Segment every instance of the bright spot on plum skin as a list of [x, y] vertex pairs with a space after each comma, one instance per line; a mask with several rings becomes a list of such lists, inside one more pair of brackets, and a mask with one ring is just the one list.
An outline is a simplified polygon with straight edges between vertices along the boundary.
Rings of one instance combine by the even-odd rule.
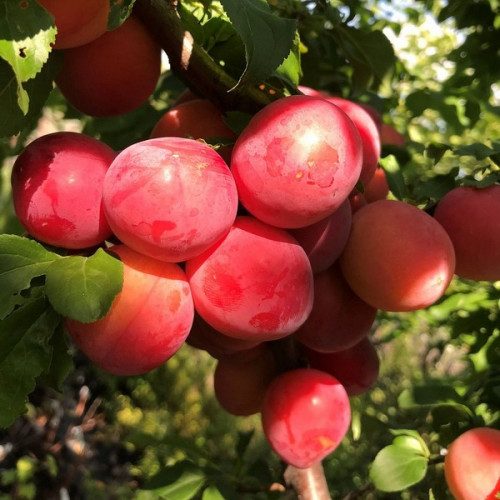
[[181, 262], [200, 254], [214, 244], [227, 233], [236, 216], [238, 201], [236, 186], [230, 170], [222, 158], [208, 145], [191, 139], [165, 137], [139, 142], [121, 152], [110, 168], [104, 184], [103, 197], [106, 216], [115, 235], [123, 242], [137, 251], [166, 262]]
[[285, 231], [265, 224], [250, 216], [239, 216], [226, 236], [206, 252], [186, 262], [186, 271], [192, 291], [196, 310], [205, 321], [223, 334], [240, 339], [271, 340], [291, 334], [306, 320], [312, 308], [313, 290], [313, 279], [312, 270], [307, 256], [296, 240]]
[[273, 102], [255, 115], [236, 141], [231, 160], [231, 167], [238, 189], [241, 203], [256, 218], [271, 225], [284, 228], [297, 228], [312, 224], [332, 214], [348, 196], [358, 180], [361, 171], [362, 155], [361, 138], [354, 124], [343, 111], [323, 99], [309, 96], [292, 96]]

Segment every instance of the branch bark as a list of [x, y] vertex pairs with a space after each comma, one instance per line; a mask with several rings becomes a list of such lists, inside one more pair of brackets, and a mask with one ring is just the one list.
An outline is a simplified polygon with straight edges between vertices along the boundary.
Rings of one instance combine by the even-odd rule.
[[196, 44], [190, 32], [184, 29], [177, 10], [177, 0], [137, 0], [134, 6], [134, 12], [148, 28], [168, 56], [169, 62], [173, 72], [181, 79], [197, 94], [208, 98], [221, 109], [226, 111], [231, 110], [254, 113], [271, 102], [272, 96], [255, 86], [236, 87], [237, 81], [231, 76], [217, 63], [211, 57], [203, 48]]

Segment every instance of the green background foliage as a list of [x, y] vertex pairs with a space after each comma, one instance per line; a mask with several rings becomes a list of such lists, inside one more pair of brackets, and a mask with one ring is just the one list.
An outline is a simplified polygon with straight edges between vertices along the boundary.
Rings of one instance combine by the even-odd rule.
[[[117, 150], [147, 138], [156, 121], [186, 87], [182, 80], [166, 68], [150, 101], [127, 115], [106, 120], [84, 116], [67, 103], [52, 82], [60, 66], [60, 54], [50, 48], [56, 32], [50, 15], [34, 1], [0, 0], [0, 336], [0, 486], [0, 498], [37, 498], [66, 489], [73, 497], [201, 500], [291, 498], [291, 493], [271, 486], [282, 482], [283, 466], [263, 439], [258, 416], [237, 418], [225, 413], [213, 397], [212, 380], [215, 362], [207, 353], [185, 346], [161, 368], [141, 377], [111, 377], [93, 366], [69, 344], [61, 325], [63, 315], [87, 322], [103, 317], [121, 286], [122, 272], [119, 262], [101, 250], [89, 256], [69, 256], [22, 236], [23, 231], [13, 213], [10, 188], [10, 170], [15, 157], [30, 140], [48, 131], [74, 129], [98, 138]], [[388, 176], [392, 196], [431, 211], [438, 200], [456, 185], [483, 186], [500, 183], [499, 83], [500, 17], [497, 0], [376, 2], [372, 0], [328, 1], [273, 0], [211, 1], [181, 0], [178, 6], [182, 21], [197, 43], [242, 86], [260, 85], [286, 95], [295, 92], [298, 83], [370, 104], [407, 139], [407, 147], [384, 146], [381, 163]], [[352, 426], [344, 442], [323, 464], [333, 499], [450, 499], [443, 477], [444, 450], [465, 429], [486, 425], [500, 429], [500, 284], [455, 279], [442, 300], [425, 310], [406, 314], [379, 313], [371, 334], [381, 360], [380, 378], [370, 392], [352, 398]], [[108, 28], [115, 29], [130, 12], [134, 2], [113, 2]]]

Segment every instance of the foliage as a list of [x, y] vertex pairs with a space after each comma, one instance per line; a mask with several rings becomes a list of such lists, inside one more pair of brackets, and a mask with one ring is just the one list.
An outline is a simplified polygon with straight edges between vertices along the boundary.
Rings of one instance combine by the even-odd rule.
[[[118, 150], [147, 137], [158, 119], [185, 87], [184, 76], [165, 71], [150, 101], [128, 115], [107, 119], [90, 118], [73, 109], [52, 84], [61, 62], [59, 53], [51, 48], [56, 32], [52, 17], [35, 1], [0, 0], [0, 214], [0, 428], [0, 492], [17, 491], [22, 498], [35, 498], [41, 477], [58, 478], [63, 468], [61, 457], [51, 448], [31, 453], [29, 446], [7, 459], [7, 445], [23, 419], [45, 420], [50, 412], [36, 397], [39, 391], [61, 409], [68, 395], [86, 386], [101, 409], [107, 430], [83, 419], [74, 427], [103, 449], [118, 435], [127, 462], [130, 454], [135, 462], [127, 468], [127, 484], [104, 485], [83, 474], [78, 476], [95, 498], [124, 498], [153, 499], [286, 498], [281, 484], [282, 464], [270, 454], [255, 418], [237, 419], [223, 413], [213, 398], [210, 386], [214, 360], [186, 346], [166, 365], [144, 376], [116, 379], [90, 366], [68, 345], [61, 324], [62, 316], [88, 322], [104, 317], [122, 284], [121, 263], [100, 249], [89, 255], [68, 255], [25, 237], [12, 209], [9, 175], [13, 160], [20, 151], [49, 124], [51, 130], [72, 127], [100, 139]], [[500, 184], [499, 71], [500, 17], [496, 0], [448, 2], [429, 0], [397, 3], [368, 0], [335, 1], [275, 0], [182, 0], [177, 8], [184, 27], [190, 31], [196, 43], [234, 79], [238, 90], [249, 88], [265, 91], [269, 98], [296, 93], [298, 83], [370, 104], [379, 111], [384, 121], [406, 135], [408, 147], [384, 146], [380, 162], [387, 175], [392, 196], [429, 210], [454, 186]], [[379, 313], [372, 335], [381, 356], [382, 370], [378, 383], [369, 393], [352, 399], [353, 423], [347, 439], [323, 465], [334, 498], [432, 498], [445, 500], [450, 497], [443, 484], [443, 454], [450, 442], [466, 429], [486, 425], [500, 429], [500, 283], [473, 282], [456, 278], [441, 301], [425, 310], [407, 314]], [[108, 29], [115, 29], [129, 15], [134, 3], [112, 1]], [[227, 109], [228, 115], [241, 119], [240, 109]]]

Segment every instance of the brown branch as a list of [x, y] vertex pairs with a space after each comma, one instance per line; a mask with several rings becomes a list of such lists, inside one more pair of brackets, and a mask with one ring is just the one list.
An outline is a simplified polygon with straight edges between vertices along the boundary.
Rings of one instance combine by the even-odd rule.
[[225, 71], [219, 64], [215, 62], [205, 50], [195, 43], [191, 34], [183, 26], [177, 10], [177, 0], [137, 0], [134, 6], [134, 13], [139, 17], [161, 46], [167, 55], [172, 71], [192, 89], [196, 94], [204, 96], [212, 101], [223, 110], [234, 110], [254, 113], [269, 103], [273, 100], [271, 95], [255, 86], [248, 85], [236, 88], [237, 81]]

